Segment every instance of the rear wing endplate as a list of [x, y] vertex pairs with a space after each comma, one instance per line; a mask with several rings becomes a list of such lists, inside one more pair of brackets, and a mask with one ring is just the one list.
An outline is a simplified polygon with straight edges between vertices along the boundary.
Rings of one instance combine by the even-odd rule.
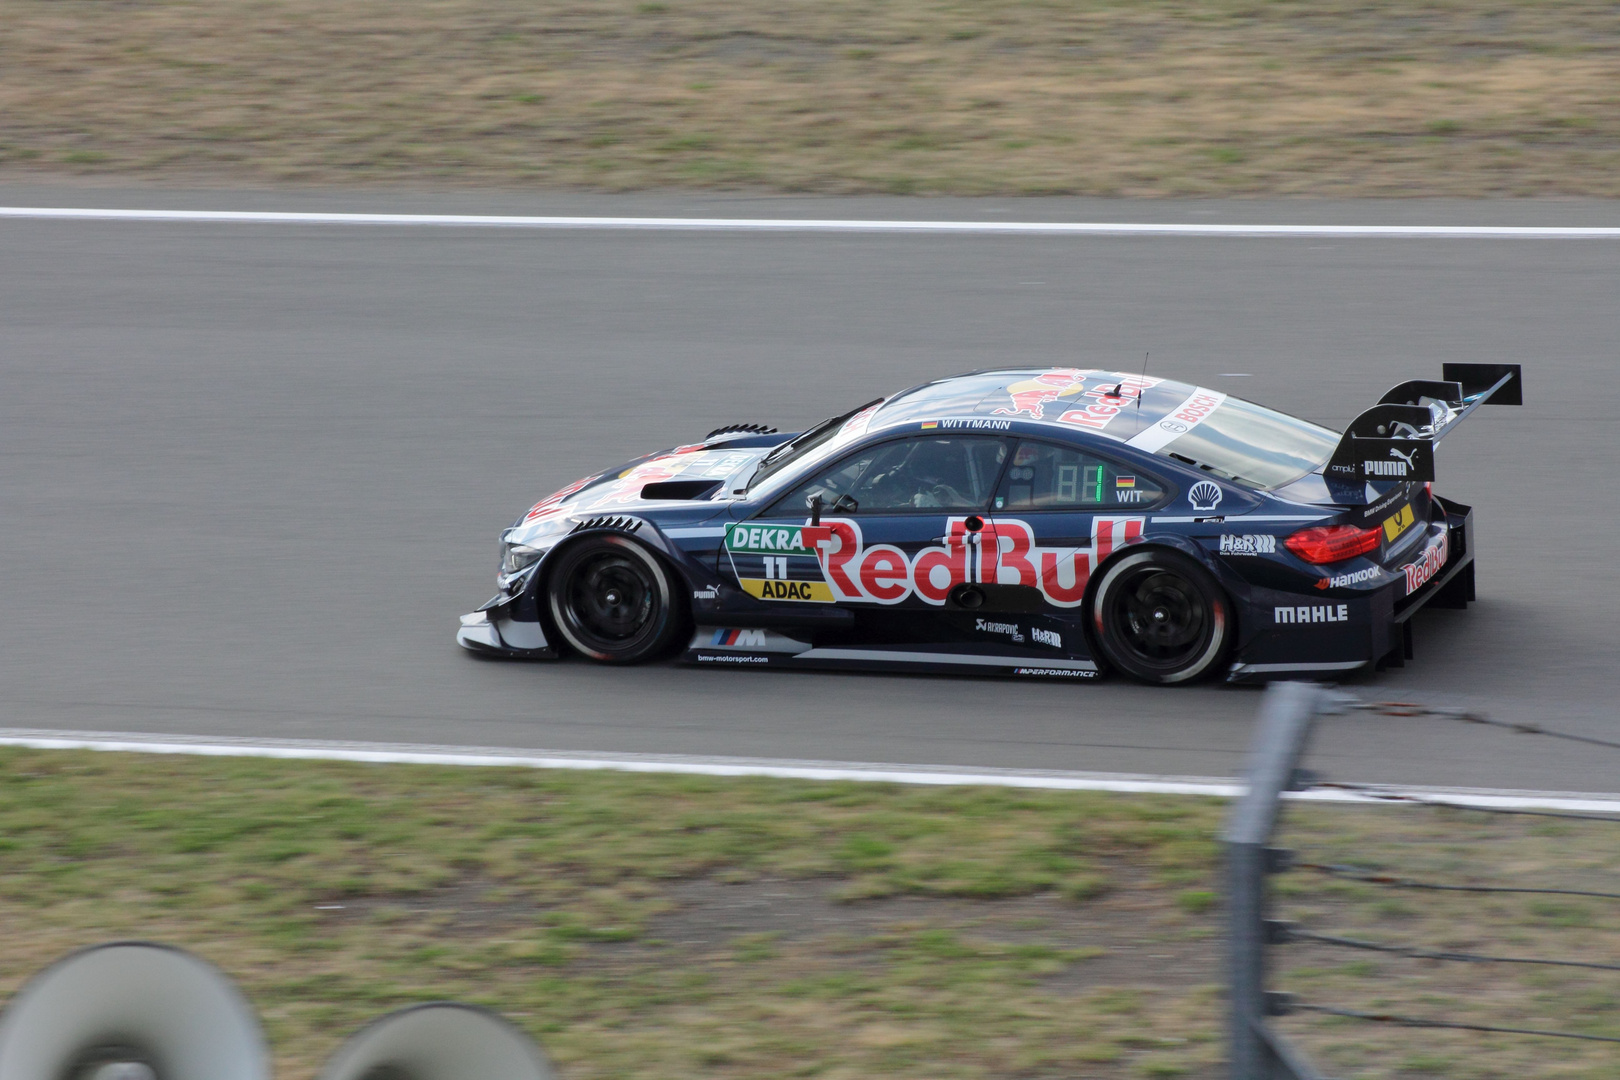
[[1442, 380], [1410, 380], [1389, 390], [1379, 404], [1357, 416], [1349, 425], [1323, 471], [1327, 479], [1355, 481], [1434, 481], [1434, 444], [1481, 404], [1522, 405], [1521, 365], [1445, 363]]

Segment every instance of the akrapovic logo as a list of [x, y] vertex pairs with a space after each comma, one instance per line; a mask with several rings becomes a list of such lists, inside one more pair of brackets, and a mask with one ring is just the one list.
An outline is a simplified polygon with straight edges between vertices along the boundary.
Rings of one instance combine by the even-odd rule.
[[1014, 643], [1023, 643], [1025, 639], [1017, 623], [987, 621], [983, 619], [975, 619], [975, 630], [981, 632], [1008, 636]]
[[1279, 625], [1288, 624], [1334, 623], [1348, 621], [1348, 604], [1316, 605], [1278, 606], [1274, 608], [1274, 623]]
[[1276, 553], [1276, 540], [1275, 536], [1254, 534], [1234, 535], [1224, 534], [1220, 536], [1219, 551], [1221, 555], [1254, 556]]

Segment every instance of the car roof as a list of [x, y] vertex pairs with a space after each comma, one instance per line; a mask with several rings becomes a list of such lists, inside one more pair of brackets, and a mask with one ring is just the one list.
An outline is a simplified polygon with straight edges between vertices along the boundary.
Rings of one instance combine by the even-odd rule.
[[979, 371], [934, 381], [897, 394], [876, 410], [866, 428], [871, 432], [911, 425], [938, 425], [945, 430], [990, 430], [1011, 428], [1011, 421], [1042, 426], [1069, 435], [1082, 432], [1125, 442], [1207, 391], [1188, 383], [1104, 369], [1034, 367]]

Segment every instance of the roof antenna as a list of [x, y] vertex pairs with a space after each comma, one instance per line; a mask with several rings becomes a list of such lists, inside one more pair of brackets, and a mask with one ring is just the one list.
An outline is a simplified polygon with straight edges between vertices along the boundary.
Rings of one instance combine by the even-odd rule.
[[1142, 396], [1146, 388], [1145, 379], [1150, 353], [1145, 352], [1141, 380], [1141, 385], [1137, 389], [1137, 412], [1140, 413]]

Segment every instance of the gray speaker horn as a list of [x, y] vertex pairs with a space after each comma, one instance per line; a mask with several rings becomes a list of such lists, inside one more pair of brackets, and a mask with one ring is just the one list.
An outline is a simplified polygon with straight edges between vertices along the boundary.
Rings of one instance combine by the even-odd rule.
[[270, 1080], [269, 1056], [256, 1015], [232, 982], [214, 966], [180, 949], [147, 943], [117, 941], [71, 953], [32, 978], [7, 1005], [0, 1017], [0, 1076], [7, 1080]]
[[318, 1080], [555, 1080], [555, 1073], [536, 1044], [526, 1035], [492, 1011], [457, 1003], [431, 1003], [399, 1010], [373, 1021], [347, 1040], [322, 1070]]

